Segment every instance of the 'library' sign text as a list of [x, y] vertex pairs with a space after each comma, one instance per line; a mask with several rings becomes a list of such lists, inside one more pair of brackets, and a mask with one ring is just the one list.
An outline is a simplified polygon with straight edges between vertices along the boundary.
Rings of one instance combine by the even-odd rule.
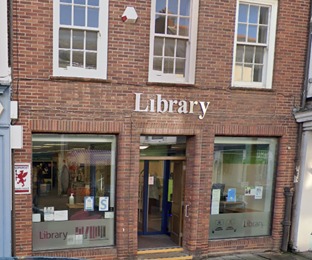
[[200, 110], [200, 114], [198, 117], [199, 119], [203, 119], [207, 112], [210, 102], [198, 101], [191, 101], [181, 100], [169, 99], [169, 100], [162, 98], [161, 94], [156, 94], [156, 99], [149, 99], [149, 104], [145, 105], [141, 105], [141, 99], [142, 93], [135, 93], [135, 110], [133, 111], [140, 112], [165, 113], [172, 113], [176, 112], [180, 114], [194, 114], [194, 110]]

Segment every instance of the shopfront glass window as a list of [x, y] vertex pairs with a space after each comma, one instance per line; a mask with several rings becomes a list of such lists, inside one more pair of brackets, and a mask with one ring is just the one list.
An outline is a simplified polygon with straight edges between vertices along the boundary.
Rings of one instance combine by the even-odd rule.
[[276, 163], [277, 139], [273, 138], [253, 138], [231, 137], [216, 137], [214, 148], [214, 164], [212, 181], [211, 210], [209, 234], [210, 239], [232, 238], [254, 236], [263, 236], [270, 235], [271, 229], [271, 224], [273, 193]]
[[104, 246], [114, 245], [115, 194], [115, 168], [116, 140], [115, 136], [97, 135], [45, 134], [34, 134], [32, 138], [32, 163], [33, 225], [33, 250], [40, 250], [74, 248]]

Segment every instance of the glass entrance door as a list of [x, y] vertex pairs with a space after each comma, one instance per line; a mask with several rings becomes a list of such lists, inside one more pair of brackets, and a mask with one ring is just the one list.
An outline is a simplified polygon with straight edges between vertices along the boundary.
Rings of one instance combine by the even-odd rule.
[[159, 160], [146, 160], [144, 161], [140, 161], [139, 193], [139, 214], [138, 221], [139, 219], [138, 227], [140, 234], [163, 234], [168, 232], [167, 223], [168, 219], [169, 205], [170, 207], [166, 194], [167, 189], [168, 191], [168, 182], [169, 172], [166, 166], [168, 163], [167, 161]]
[[181, 245], [182, 239], [183, 213], [184, 182], [185, 170], [185, 161], [183, 160], [174, 161], [166, 160], [141, 160], [140, 165], [139, 192], [138, 223], [138, 227], [139, 235], [165, 234], [170, 235], [171, 239], [178, 245]]

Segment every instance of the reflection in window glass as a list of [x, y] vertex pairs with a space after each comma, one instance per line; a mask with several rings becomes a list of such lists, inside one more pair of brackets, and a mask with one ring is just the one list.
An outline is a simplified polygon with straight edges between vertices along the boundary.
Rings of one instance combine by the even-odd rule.
[[83, 49], [84, 47], [84, 32], [82, 31], [74, 30], [73, 33], [73, 49]]
[[171, 14], [178, 14], [178, 0], [168, 0], [168, 13]]
[[70, 48], [71, 36], [71, 31], [67, 29], [60, 29], [59, 36], [59, 47], [62, 48]]
[[231, 238], [237, 237], [260, 236], [270, 235], [271, 229], [271, 219], [273, 195], [273, 187], [276, 162], [277, 139], [272, 138], [217, 137], [215, 140], [214, 153], [214, 164], [212, 182], [211, 213], [210, 222], [210, 239]]
[[156, 0], [156, 12], [159, 13], [165, 13], [166, 11], [166, 0]]
[[84, 56], [83, 52], [79, 51], [73, 51], [73, 61], [72, 66], [77, 67], [84, 67], [84, 62], [83, 64], [84, 59], [83, 54]]
[[190, 0], [181, 0], [180, 3], [180, 15], [185, 16], [190, 16]]
[[98, 27], [99, 15], [99, 10], [94, 8], [88, 8], [88, 17], [87, 26], [89, 27], [93, 27], [97, 28]]
[[60, 5], [60, 24], [65, 25], [71, 25], [71, 6], [69, 5]]
[[95, 50], [96, 52], [97, 48], [97, 32], [87, 32], [86, 37], [86, 49], [89, 50]]
[[74, 8], [74, 25], [77, 26], [85, 26], [85, 9], [84, 7], [76, 6]]
[[250, 6], [249, 15], [249, 23], [258, 23], [258, 17], [259, 7], [257, 6]]
[[[33, 193], [33, 250], [41, 250], [105, 246], [110, 246], [114, 244], [114, 220], [115, 198], [115, 162], [116, 140], [114, 136], [50, 134], [35, 134], [32, 139], [33, 155], [32, 171]], [[50, 237], [46, 240], [47, 232], [63, 235]]]

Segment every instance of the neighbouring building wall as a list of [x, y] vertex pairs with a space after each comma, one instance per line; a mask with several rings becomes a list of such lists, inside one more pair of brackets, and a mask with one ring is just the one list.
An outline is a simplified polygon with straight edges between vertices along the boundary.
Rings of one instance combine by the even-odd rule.
[[8, 11], [7, 6], [7, 1], [1, 1], [0, 4], [0, 74], [0, 210], [1, 208], [0, 215], [0, 257], [7, 257], [11, 256], [11, 222], [12, 200], [11, 154], [10, 141], [10, 104], [11, 90], [10, 86], [11, 82], [10, 77], [10, 71], [8, 63], [8, 32], [7, 15]]

